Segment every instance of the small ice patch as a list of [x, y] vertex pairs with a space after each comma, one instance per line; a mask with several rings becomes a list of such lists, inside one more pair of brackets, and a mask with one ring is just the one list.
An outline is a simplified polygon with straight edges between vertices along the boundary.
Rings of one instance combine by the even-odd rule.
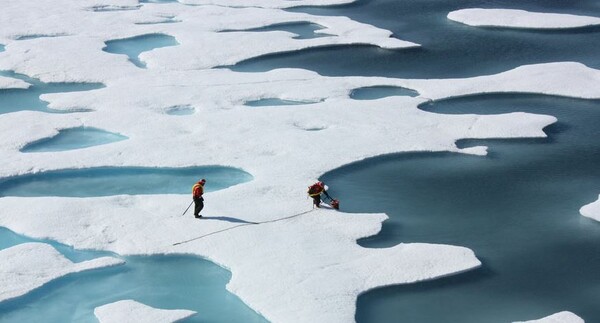
[[567, 311], [563, 311], [537, 320], [513, 322], [516, 323], [584, 323], [584, 320], [579, 317], [573, 313]]
[[97, 307], [94, 311], [95, 315], [101, 323], [128, 323], [145, 322], [166, 323], [175, 322], [192, 316], [196, 314], [196, 312], [187, 310], [169, 310], [157, 309], [135, 301], [133, 300], [124, 300]]
[[451, 12], [447, 15], [448, 19], [471, 26], [484, 27], [498, 27], [528, 29], [558, 29], [577, 28], [593, 26], [600, 26], [600, 17], [583, 16], [567, 14], [547, 13], [531, 12], [522, 10], [510, 9], [487, 9], [473, 8], [471, 9], [464, 9]]
[[584, 206], [580, 209], [580, 213], [584, 216], [588, 217], [597, 221], [600, 221], [600, 195], [598, 199], [598, 200], [592, 203], [588, 204]]

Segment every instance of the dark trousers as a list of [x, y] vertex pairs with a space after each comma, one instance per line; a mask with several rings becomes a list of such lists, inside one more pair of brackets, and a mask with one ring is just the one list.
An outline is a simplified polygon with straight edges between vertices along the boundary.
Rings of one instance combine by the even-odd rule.
[[194, 214], [196, 216], [198, 216], [204, 206], [204, 202], [203, 204], [204, 199], [201, 197], [194, 197], [193, 200], [195, 205]]
[[317, 207], [320, 207], [321, 199], [320, 195], [315, 195], [317, 196], [312, 196], [313, 200], [313, 204]]

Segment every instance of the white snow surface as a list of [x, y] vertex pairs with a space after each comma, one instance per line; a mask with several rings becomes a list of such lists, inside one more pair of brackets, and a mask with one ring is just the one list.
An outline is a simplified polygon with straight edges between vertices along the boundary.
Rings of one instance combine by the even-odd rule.
[[103, 257], [78, 263], [74, 263], [67, 259], [50, 245], [42, 243], [25, 243], [1, 250], [0, 251], [0, 259], [2, 264], [0, 267], [0, 302], [15, 298], [24, 295], [33, 290], [42, 286], [51, 281], [66, 275], [83, 271], [122, 264], [124, 262], [118, 258], [108, 257]]
[[524, 321], [522, 322], [513, 322], [516, 323], [584, 323], [583, 319], [571, 312], [567, 311], [563, 311], [537, 320]]
[[[312, 211], [305, 189], [321, 174], [349, 163], [384, 154], [417, 151], [446, 151], [485, 155], [486, 147], [456, 148], [455, 141], [466, 138], [500, 138], [545, 137], [544, 127], [557, 121], [551, 116], [517, 112], [498, 115], [445, 115], [421, 111], [417, 106], [432, 99], [499, 92], [525, 92], [586, 98], [600, 98], [600, 71], [572, 62], [524, 66], [499, 74], [463, 79], [415, 80], [369, 77], [326, 77], [301, 69], [281, 69], [263, 73], [243, 73], [211, 68], [270, 53], [326, 45], [365, 43], [386, 47], [409, 47], [415, 44], [389, 38], [390, 32], [339, 17], [319, 17], [271, 9], [220, 5], [142, 4], [132, 1], [91, 1], [43, 0], [32, 2], [7, 0], [0, 12], [0, 40], [7, 48], [0, 55], [0, 70], [12, 70], [49, 82], [82, 81], [102, 82], [106, 87], [92, 91], [46, 94], [41, 97], [54, 109], [89, 108], [93, 112], [60, 114], [24, 111], [0, 115], [0, 129], [7, 129], [0, 140], [1, 177], [63, 169], [114, 166], [178, 167], [220, 165], [241, 168], [254, 176], [253, 181], [206, 194], [205, 220], [180, 215], [191, 200], [187, 195], [116, 196], [81, 198], [47, 197], [0, 197], [0, 225], [31, 237], [47, 237], [76, 247], [115, 251], [123, 255], [184, 253], [204, 257], [232, 271], [232, 279], [226, 287], [259, 313], [274, 322], [353, 322], [357, 295], [376, 287], [432, 279], [476, 268], [481, 264], [470, 249], [456, 246], [410, 243], [382, 249], [361, 248], [355, 240], [379, 233], [386, 214], [348, 214], [326, 209]], [[28, 143], [55, 135], [59, 130], [84, 125], [126, 135], [129, 140], [72, 151], [24, 154], [18, 150]], [[137, 68], [124, 56], [103, 52], [104, 41], [150, 33], [174, 35], [180, 45], [152, 50], [140, 55], [148, 68]], [[284, 32], [260, 33], [218, 31], [253, 28], [288, 21], [309, 21], [328, 27], [324, 32], [338, 36], [299, 40]], [[376, 100], [353, 100], [348, 95], [353, 89], [374, 86], [398, 86], [417, 90], [421, 97], [389, 97]], [[303, 105], [250, 108], [243, 103], [263, 98], [275, 98], [318, 103]], [[223, 220], [227, 217], [248, 221], [269, 221], [307, 212], [291, 219], [257, 225], [244, 225]], [[194, 107], [193, 115], [173, 116], [164, 113], [174, 106]], [[269, 1], [270, 7], [282, 7], [290, 1]], [[172, 18], [179, 23], [146, 24]], [[25, 35], [45, 37], [16, 40]], [[190, 187], [198, 178], [190, 178]]]
[[196, 314], [197, 312], [186, 310], [173, 310], [157, 309], [133, 300], [123, 300], [98, 307], [93, 311], [100, 323], [154, 323], [169, 323], [178, 321], [189, 317]]
[[448, 19], [468, 25], [480, 27], [498, 27], [528, 29], [561, 29], [576, 28], [600, 25], [600, 17], [574, 15], [568, 14], [532, 12], [523, 10], [513, 9], [493, 9], [471, 8], [469, 9], [463, 9], [451, 12], [447, 15]]
[[591, 218], [597, 221], [600, 221], [600, 195], [598, 199], [594, 202], [584, 206], [580, 209], [580, 214], [587, 217]]
[[29, 88], [30, 84], [22, 80], [8, 77], [0, 76], [0, 90], [5, 89], [25, 89]]

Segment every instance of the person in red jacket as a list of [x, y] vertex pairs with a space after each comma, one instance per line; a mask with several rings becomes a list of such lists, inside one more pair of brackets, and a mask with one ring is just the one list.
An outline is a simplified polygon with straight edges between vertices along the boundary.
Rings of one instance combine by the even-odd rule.
[[200, 211], [203, 209], [204, 205], [204, 200], [202, 196], [204, 191], [204, 185], [206, 181], [205, 179], [202, 179], [193, 186], [192, 189], [193, 200], [195, 205], [194, 214], [195, 218], [201, 218]]
[[333, 209], [338, 210], [340, 204], [339, 200], [333, 198], [329, 195], [325, 189], [325, 184], [319, 180], [318, 182], [308, 187], [308, 194], [313, 200], [313, 205], [318, 208], [320, 208], [321, 200], [321, 194], [324, 194], [326, 198], [330, 199], [330, 205]]
[[308, 194], [313, 200], [313, 205], [318, 208], [320, 207], [321, 199], [321, 194], [323, 193], [327, 195], [328, 196], [327, 192], [325, 190], [325, 185], [323, 182], [319, 181], [318, 182], [308, 187]]

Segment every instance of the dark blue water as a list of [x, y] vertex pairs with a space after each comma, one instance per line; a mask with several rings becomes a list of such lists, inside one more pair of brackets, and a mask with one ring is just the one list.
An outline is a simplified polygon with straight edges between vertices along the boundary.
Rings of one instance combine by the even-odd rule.
[[243, 30], [225, 30], [221, 32], [234, 32], [238, 31], [253, 32], [261, 32], [284, 31], [289, 32], [295, 34], [294, 39], [309, 39], [332, 36], [333, 35], [322, 33], [316, 33], [316, 31], [324, 29], [324, 27], [317, 24], [306, 22], [297, 22], [293, 23], [288, 23], [276, 24], [258, 28], [254, 28]]
[[231, 68], [237, 71], [257, 72], [286, 67], [295, 67], [313, 70], [323, 75], [340, 76], [382, 76], [416, 78], [436, 78], [465, 77], [498, 73], [526, 64], [576, 60], [592, 67], [600, 68], [600, 33], [598, 28], [586, 28], [568, 31], [541, 32], [537, 31], [479, 28], [470, 27], [447, 19], [447, 14], [452, 11], [465, 8], [509, 8], [536, 11], [578, 14], [592, 16], [600, 16], [600, 8], [596, 0], [576, 0], [572, 1], [552, 0], [464, 0], [460, 1], [440, 0], [363, 0], [351, 5], [328, 8], [297, 8], [289, 10], [320, 15], [342, 15], [392, 31], [397, 38], [421, 44], [419, 49], [387, 50], [371, 46], [352, 46], [309, 49], [291, 53], [270, 55], [245, 61]]
[[149, 194], [190, 194], [192, 185], [198, 180], [204, 177], [207, 181], [205, 188], [207, 192], [223, 189], [252, 179], [251, 175], [239, 169], [219, 166], [203, 166], [201, 167], [173, 168], [112, 167], [61, 170], [16, 176], [0, 180], [0, 196], [22, 196], [26, 197], [41, 196], [83, 197], [108, 196], [126, 194], [132, 195]]
[[79, 127], [60, 130], [56, 136], [44, 139], [28, 144], [21, 149], [21, 152], [50, 152], [71, 150], [106, 144], [124, 140], [128, 138], [119, 134], [109, 132], [99, 129], [88, 127]]
[[376, 86], [372, 87], [366, 87], [355, 89], [350, 93], [350, 97], [357, 100], [372, 100], [392, 96], [406, 96], [415, 97], [419, 95], [417, 91], [400, 87], [384, 86]]
[[5, 46], [1, 44], [0, 45], [0, 52], [4, 51], [5, 50]]
[[105, 87], [100, 83], [45, 83], [33, 78], [28, 77], [28, 76], [7, 71], [0, 71], [0, 75], [23, 80], [32, 85], [27, 89], [0, 89], [0, 114], [8, 113], [25, 110], [41, 111], [51, 113], [57, 113], [76, 112], [89, 111], [84, 107], [68, 111], [59, 111], [48, 108], [48, 102], [40, 100], [40, 95], [48, 93], [87, 91]]
[[109, 53], [118, 54], [123, 54], [127, 55], [132, 63], [138, 67], [145, 68], [147, 64], [139, 59], [139, 55], [143, 52], [149, 51], [158, 48], [173, 46], [175, 46], [179, 44], [173, 36], [162, 34], [149, 34], [145, 35], [122, 39], [107, 41], [103, 50]]
[[550, 138], [513, 140], [463, 140], [459, 146], [490, 145], [490, 156], [480, 157], [448, 153], [416, 153], [387, 156], [347, 166], [324, 175], [322, 180], [329, 185], [331, 194], [341, 199], [344, 211], [361, 212], [386, 212], [390, 216], [379, 235], [358, 241], [361, 245], [372, 248], [387, 247], [402, 242], [423, 242], [459, 245], [471, 248], [483, 263], [483, 268], [453, 277], [412, 285], [381, 288], [358, 297], [357, 322], [509, 322], [543, 317], [562, 310], [574, 311], [588, 322], [600, 322], [600, 309], [597, 305], [600, 291], [600, 224], [579, 214], [579, 208], [597, 199], [600, 188], [600, 101], [571, 99], [536, 95], [503, 94], [475, 96], [425, 104], [421, 108], [438, 113], [472, 113], [485, 114], [518, 111], [556, 115], [560, 122], [545, 129]]
[[[188, 309], [200, 313], [181, 322], [267, 322], [262, 317], [250, 309], [235, 296], [224, 288], [232, 276], [228, 271], [206, 260], [189, 256], [136, 256], [123, 258], [126, 264], [111, 268], [97, 269], [92, 271], [73, 274], [56, 280], [22, 297], [0, 303], [0, 322], [97, 322], [93, 312], [94, 308], [124, 299], [132, 299], [150, 306], [163, 309]], [[27, 242], [44, 242], [52, 245], [72, 261], [77, 262], [104, 256], [117, 256], [106, 252], [79, 250], [48, 240], [36, 240], [18, 235], [0, 226], [0, 249]]]

